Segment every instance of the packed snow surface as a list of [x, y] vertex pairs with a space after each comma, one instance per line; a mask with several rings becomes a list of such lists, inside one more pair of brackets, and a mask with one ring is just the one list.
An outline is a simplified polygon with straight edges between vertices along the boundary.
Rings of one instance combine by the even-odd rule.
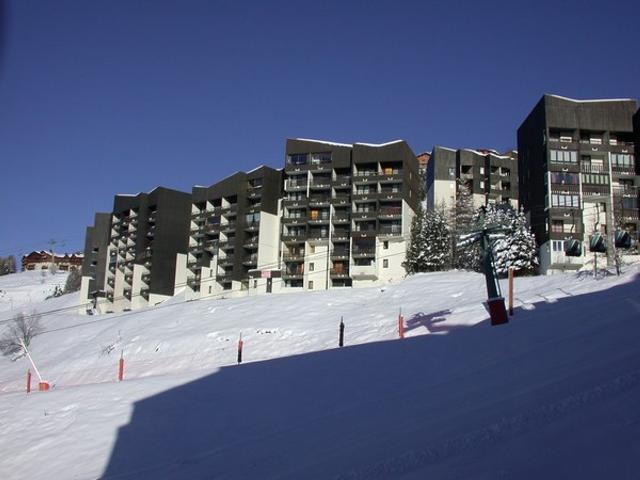
[[[32, 355], [44, 378], [53, 386], [49, 392], [24, 393], [28, 359], [0, 358], [0, 479], [174, 479], [285, 479], [622, 478], [637, 478], [640, 454], [640, 333], [639, 267], [626, 267], [624, 275], [596, 278], [586, 273], [516, 279], [515, 314], [507, 325], [491, 327], [482, 302], [486, 296], [483, 276], [464, 272], [421, 274], [384, 288], [350, 289], [232, 299], [185, 302], [179, 297], [146, 311], [96, 316], [77, 315], [78, 295], [68, 295], [35, 303], [35, 292], [43, 287], [34, 275], [30, 293], [25, 273], [2, 277], [0, 287], [16, 308], [39, 309], [45, 331], [32, 342]], [[345, 322], [345, 348], [337, 348], [339, 319]], [[406, 325], [406, 338], [399, 341], [397, 331], [400, 308]], [[238, 334], [244, 340], [243, 365], [236, 364]], [[116, 382], [118, 359], [125, 358], [125, 381]]]

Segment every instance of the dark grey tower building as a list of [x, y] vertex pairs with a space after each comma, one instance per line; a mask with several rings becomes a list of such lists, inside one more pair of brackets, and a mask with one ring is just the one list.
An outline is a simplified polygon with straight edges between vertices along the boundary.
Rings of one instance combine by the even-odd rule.
[[578, 100], [545, 94], [518, 129], [520, 203], [529, 216], [539, 246], [542, 272], [549, 272], [580, 268], [592, 256], [574, 257], [566, 256], [564, 250], [565, 240], [574, 238], [587, 243], [590, 236], [596, 231], [608, 236], [608, 258], [612, 257], [613, 235], [616, 228], [625, 228], [637, 237], [638, 221], [638, 191], [639, 179], [634, 148], [633, 116], [637, 109], [636, 101], [631, 99], [591, 100]]

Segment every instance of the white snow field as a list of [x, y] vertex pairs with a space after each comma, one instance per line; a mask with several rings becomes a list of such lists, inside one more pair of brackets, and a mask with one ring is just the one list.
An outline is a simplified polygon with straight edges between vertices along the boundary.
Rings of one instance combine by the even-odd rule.
[[[385, 288], [335, 290], [234, 299], [184, 302], [179, 298], [141, 312], [95, 316], [77, 315], [78, 295], [67, 295], [37, 304], [38, 311], [57, 311], [41, 316], [45, 332], [32, 341], [32, 355], [52, 390], [25, 394], [27, 359], [0, 358], [0, 479], [443, 479], [640, 478], [640, 266], [629, 266], [621, 277], [568, 274], [546, 277], [516, 278], [516, 311], [508, 324], [492, 327], [482, 304], [486, 294], [482, 275], [460, 272], [421, 274]], [[12, 279], [24, 300], [24, 273], [1, 278], [7, 296], [13, 296]], [[407, 339], [397, 339], [397, 315], [401, 307], [407, 324]], [[236, 365], [236, 344], [240, 332], [244, 341], [244, 364]], [[345, 348], [337, 348], [340, 317], [345, 321]], [[119, 355], [125, 358], [125, 381], [116, 382]], [[15, 294], [14, 309], [22, 302]], [[34, 277], [33, 290], [41, 288]]]
[[28, 311], [30, 305], [39, 308], [41, 307], [40, 303], [47, 297], [53, 294], [56, 286], [60, 288], [64, 288], [68, 273], [60, 271], [52, 275], [45, 270], [32, 270], [4, 276], [0, 276], [0, 312], [3, 318], [7, 317], [6, 312], [11, 312], [14, 308], [23, 311]]

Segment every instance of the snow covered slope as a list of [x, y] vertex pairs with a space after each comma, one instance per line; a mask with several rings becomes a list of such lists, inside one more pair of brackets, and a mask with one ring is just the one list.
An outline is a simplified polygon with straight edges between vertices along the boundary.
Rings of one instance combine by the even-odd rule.
[[53, 294], [55, 287], [64, 288], [68, 273], [64, 272], [58, 272], [52, 275], [45, 270], [34, 271], [36, 270], [17, 273], [9, 275], [0, 276], [0, 311], [5, 319], [6, 313], [13, 310], [28, 311], [30, 307], [38, 309], [44, 307], [39, 304], [49, 296]]
[[[640, 311], [638, 267], [619, 278], [569, 275], [516, 279], [516, 314], [508, 325], [491, 327], [481, 303], [485, 296], [483, 278], [478, 274], [454, 272], [417, 275], [385, 289], [342, 290], [184, 303], [180, 298], [142, 312], [89, 317], [75, 315], [76, 294], [46, 301], [39, 307], [58, 312], [42, 316], [46, 332], [33, 341], [33, 355], [53, 391], [24, 396], [25, 360], [0, 359], [0, 478], [496, 478], [634, 478], [640, 447]], [[397, 340], [397, 315], [401, 307], [407, 326], [407, 340]], [[347, 348], [336, 349], [340, 316], [345, 319]], [[235, 365], [237, 334], [243, 333], [245, 364]], [[120, 353], [126, 360], [126, 381], [114, 383]]]

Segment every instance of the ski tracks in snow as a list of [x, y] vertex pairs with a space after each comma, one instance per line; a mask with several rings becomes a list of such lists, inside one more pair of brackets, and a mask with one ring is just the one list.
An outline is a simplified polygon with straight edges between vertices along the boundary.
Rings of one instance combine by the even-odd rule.
[[422, 449], [409, 451], [403, 454], [363, 468], [347, 472], [334, 477], [337, 480], [353, 480], [383, 478], [394, 478], [435, 464], [460, 454], [494, 445], [513, 437], [554, 422], [578, 410], [594, 403], [626, 392], [640, 385], [640, 370], [618, 376], [609, 381], [575, 394], [567, 396], [558, 401], [546, 404], [534, 409], [502, 418], [480, 429], [462, 434], [456, 437], [442, 441]]

